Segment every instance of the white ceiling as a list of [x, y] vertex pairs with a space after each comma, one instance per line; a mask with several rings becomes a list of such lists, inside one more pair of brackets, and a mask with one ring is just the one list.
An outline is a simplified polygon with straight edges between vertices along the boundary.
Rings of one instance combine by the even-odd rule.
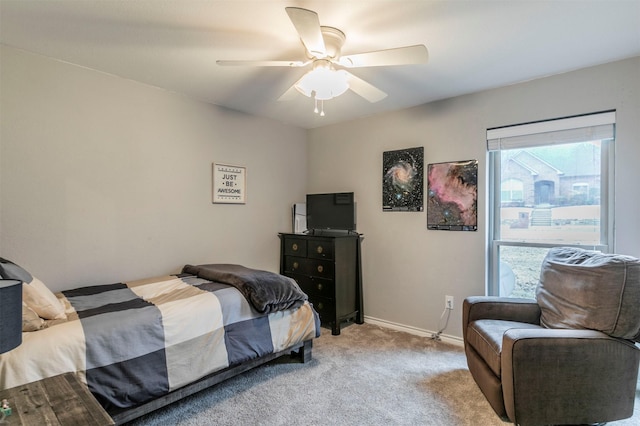
[[[309, 1], [241, 0], [133, 0], [0, 0], [0, 41], [4, 44], [184, 94], [208, 102], [305, 128], [312, 128], [464, 94], [515, 83], [640, 55], [640, 0], [412, 0], [313, 0]], [[427, 64], [391, 67], [359, 68], [350, 71], [388, 93], [384, 100], [371, 104], [350, 91], [325, 103], [325, 118], [313, 113], [313, 100], [302, 95], [291, 101], [276, 101], [307, 69], [297, 68], [224, 67], [216, 65], [216, 60], [305, 60], [304, 49], [284, 7], [295, 6], [317, 11], [321, 25], [337, 27], [346, 33], [343, 55], [417, 44], [427, 45], [430, 57]]]

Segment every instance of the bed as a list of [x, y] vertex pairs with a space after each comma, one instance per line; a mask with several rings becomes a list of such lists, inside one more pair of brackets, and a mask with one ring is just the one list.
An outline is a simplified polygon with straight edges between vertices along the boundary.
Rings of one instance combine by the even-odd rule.
[[[0, 259], [0, 274], [3, 278], [22, 279], [23, 283], [23, 342], [15, 349], [0, 356], [0, 388], [5, 389], [67, 372], [76, 372], [117, 424], [121, 424], [282, 355], [295, 354], [303, 363], [311, 358], [312, 339], [320, 335], [318, 315], [294, 281], [275, 273], [256, 270], [237, 265], [186, 265], [179, 274], [127, 282], [78, 288], [49, 295], [41, 282], [13, 263]], [[34, 303], [34, 292], [45, 293], [45, 300]]]

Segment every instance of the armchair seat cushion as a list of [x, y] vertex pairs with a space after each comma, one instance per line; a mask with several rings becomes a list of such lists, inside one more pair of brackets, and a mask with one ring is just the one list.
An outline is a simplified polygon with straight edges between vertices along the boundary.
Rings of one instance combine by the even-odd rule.
[[472, 321], [468, 326], [466, 336], [467, 342], [481, 357], [497, 377], [501, 378], [501, 358], [503, 339], [504, 334], [509, 330], [514, 329], [542, 329], [539, 325], [529, 323], [512, 321], [488, 319]]

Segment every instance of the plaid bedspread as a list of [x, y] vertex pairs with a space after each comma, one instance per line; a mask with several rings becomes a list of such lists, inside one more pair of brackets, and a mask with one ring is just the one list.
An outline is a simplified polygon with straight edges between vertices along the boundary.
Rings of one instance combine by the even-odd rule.
[[209, 281], [190, 275], [176, 275], [124, 283], [86, 287], [62, 292], [57, 295], [65, 303], [68, 320], [39, 331], [23, 334], [23, 343], [13, 351], [0, 355], [0, 387], [9, 388], [66, 372], [79, 372], [91, 391], [105, 408], [127, 408], [163, 395], [211, 373], [269, 353], [281, 351], [293, 345], [320, 336], [318, 316], [307, 301], [299, 308], [263, 315], [254, 310], [237, 289], [225, 284]]

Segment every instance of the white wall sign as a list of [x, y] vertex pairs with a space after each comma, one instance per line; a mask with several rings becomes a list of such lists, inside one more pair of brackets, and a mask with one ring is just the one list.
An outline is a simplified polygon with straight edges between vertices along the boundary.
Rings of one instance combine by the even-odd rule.
[[244, 204], [246, 199], [246, 168], [227, 164], [213, 163], [213, 193], [212, 195], [213, 203]]

